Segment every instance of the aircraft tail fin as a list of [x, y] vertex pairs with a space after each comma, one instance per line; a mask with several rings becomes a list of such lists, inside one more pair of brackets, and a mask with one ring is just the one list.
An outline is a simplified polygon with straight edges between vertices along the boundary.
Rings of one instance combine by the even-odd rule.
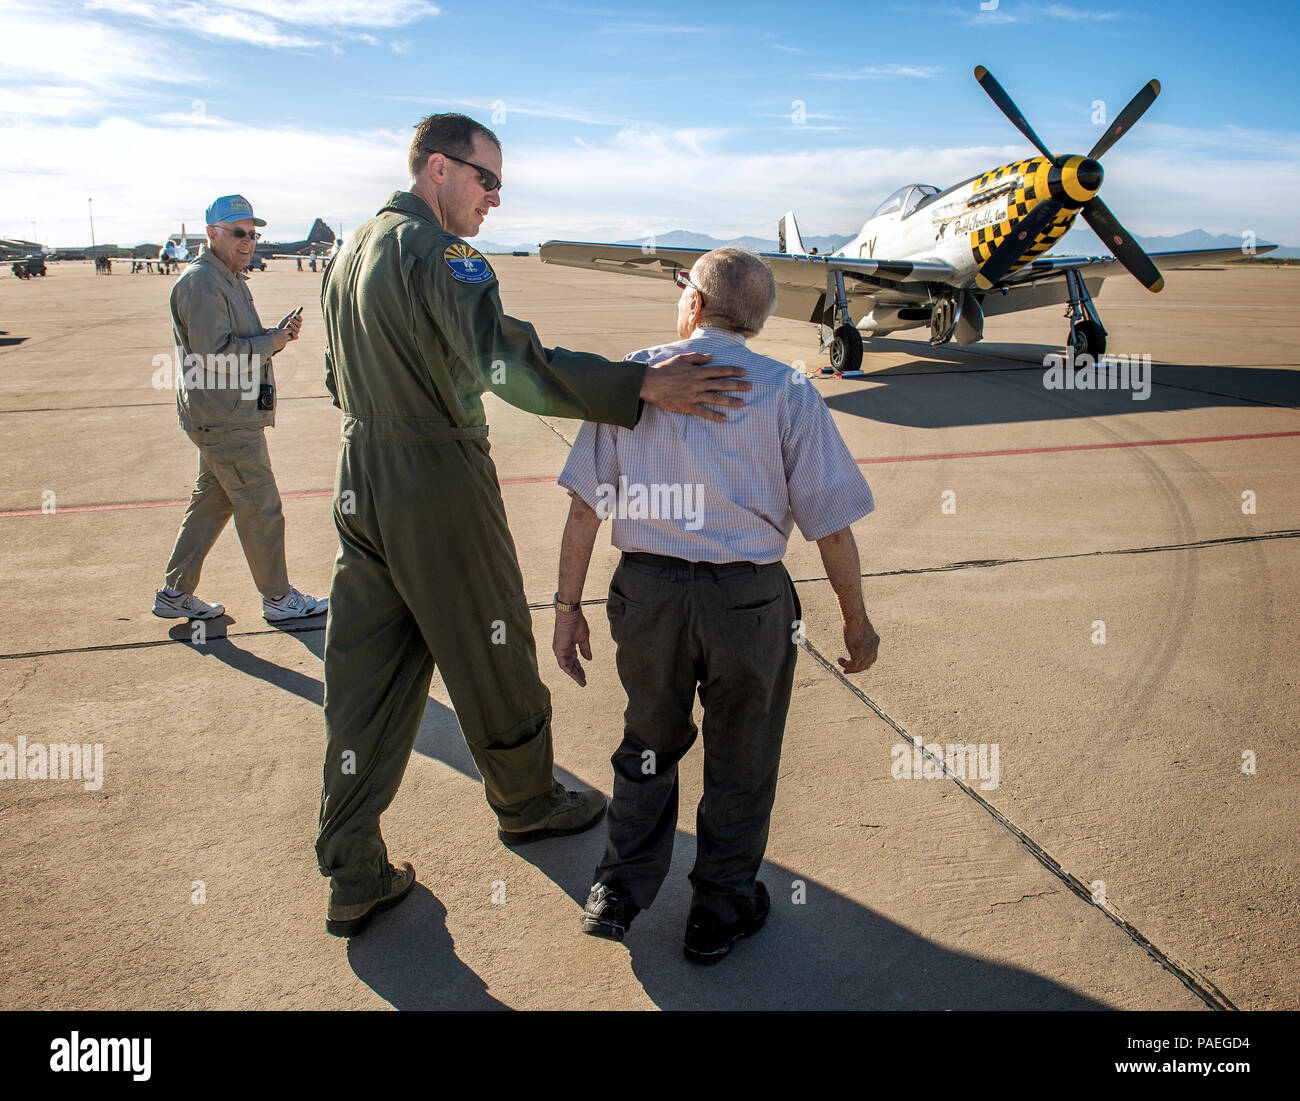
[[335, 234], [322, 219], [317, 217], [309, 233], [308, 242], [314, 244], [332, 244], [335, 240]]
[[794, 255], [807, 255], [807, 250], [803, 244], [793, 211], [788, 211], [780, 220], [778, 227], [778, 252]]

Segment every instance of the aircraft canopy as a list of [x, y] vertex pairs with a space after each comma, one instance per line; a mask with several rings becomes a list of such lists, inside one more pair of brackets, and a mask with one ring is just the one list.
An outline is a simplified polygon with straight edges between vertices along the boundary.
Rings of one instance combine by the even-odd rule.
[[934, 185], [916, 183], [903, 186], [888, 196], [874, 211], [870, 218], [878, 217], [882, 215], [901, 211], [904, 216], [908, 215], [920, 205], [922, 201], [940, 193], [940, 189]]

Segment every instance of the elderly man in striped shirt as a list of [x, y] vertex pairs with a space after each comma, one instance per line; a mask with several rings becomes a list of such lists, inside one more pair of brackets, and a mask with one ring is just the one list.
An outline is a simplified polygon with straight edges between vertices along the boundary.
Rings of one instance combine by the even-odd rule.
[[704, 793], [697, 813], [697, 851], [683, 953], [695, 963], [714, 963], [765, 923], [771, 900], [757, 873], [764, 856], [802, 624], [798, 596], [782, 562], [793, 525], [818, 546], [840, 606], [848, 657], [837, 659], [846, 673], [864, 671], [875, 661], [879, 639], [863, 607], [858, 554], [850, 525], [874, 510], [872, 494], [818, 394], [803, 374], [746, 348], [776, 306], [776, 281], [761, 257], [731, 246], [703, 254], [688, 274], [679, 274], [678, 342], [634, 352], [626, 358], [654, 365], [682, 352], [711, 352], [714, 361], [743, 367], [752, 386], [743, 406], [720, 424], [648, 407], [635, 429], [584, 423], [559, 481], [572, 497], [561, 551], [553, 648], [560, 667], [582, 687], [587, 682], [577, 654], [591, 660], [590, 633], [580, 603], [599, 521], [612, 517], [612, 541], [623, 552], [606, 600], [618, 671], [628, 699], [622, 742], [612, 757], [614, 781], [605, 848], [581, 922], [586, 933], [621, 941], [635, 915], [650, 906], [670, 866], [678, 803], [677, 765], [698, 736], [691, 716], [697, 686], [703, 711]]

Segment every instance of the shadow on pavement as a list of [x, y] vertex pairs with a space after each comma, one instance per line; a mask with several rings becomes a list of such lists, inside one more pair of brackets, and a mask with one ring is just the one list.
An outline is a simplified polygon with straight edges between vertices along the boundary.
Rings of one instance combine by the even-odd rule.
[[509, 1008], [488, 993], [485, 982], [457, 956], [454, 942], [446, 927], [446, 907], [419, 881], [401, 904], [376, 918], [361, 935], [348, 941], [348, 960], [355, 974], [381, 997], [400, 1010], [504, 1010]]
[[1225, 407], [1259, 403], [1287, 408], [1300, 407], [1300, 372], [1286, 367], [1267, 368], [1155, 363], [1151, 364], [1149, 397], [1135, 401], [1133, 390], [1045, 390], [1042, 357], [1061, 349], [1028, 344], [1010, 349], [979, 344], [979, 351], [930, 347], [887, 338], [869, 340], [868, 349], [918, 357], [906, 363], [871, 371], [869, 355], [864, 365], [866, 385], [822, 390], [831, 410], [906, 427], [935, 428], [1083, 419], [1127, 413], [1142, 413]]
[[[1101, 1010], [1104, 1004], [1029, 971], [944, 948], [792, 869], [766, 861], [760, 873], [774, 901], [767, 925], [755, 939], [741, 942], [720, 964], [704, 969], [683, 959], [680, 948], [691, 894], [687, 874], [695, 856], [695, 837], [678, 830], [671, 871], [653, 907], [637, 918], [624, 945], [602, 944], [609, 952], [629, 952], [633, 972], [655, 1004], [664, 1009], [966, 1009]], [[348, 944], [348, 959], [358, 977], [398, 1009], [508, 1008], [487, 993], [483, 980], [459, 960], [446, 925], [446, 907], [419, 882], [409, 898]], [[579, 920], [604, 843], [603, 823], [584, 834], [539, 842], [512, 850], [552, 880], [574, 903], [570, 925], [555, 934], [581, 936]], [[430, 697], [415, 742], [415, 750], [481, 783], [453, 710]], [[323, 683], [240, 650], [224, 637], [211, 637], [200, 650], [235, 668], [321, 705]], [[290, 632], [319, 658], [323, 652], [324, 630], [299, 628]], [[569, 788], [589, 786], [558, 766], [555, 775]], [[177, 627], [172, 636], [189, 643], [188, 628]], [[802, 903], [793, 902], [797, 882], [803, 882]]]
[[[759, 874], [773, 896], [772, 912], [763, 930], [750, 941], [742, 941], [724, 961], [704, 968], [683, 958], [681, 947], [691, 895], [687, 874], [695, 859], [695, 837], [677, 830], [671, 870], [652, 908], [636, 918], [623, 945], [607, 943], [608, 952], [628, 952], [634, 973], [648, 995], [661, 1009], [751, 1009], [1106, 1010], [1107, 1005], [1029, 971], [944, 948], [796, 871], [765, 860]], [[555, 882], [576, 903], [570, 927], [558, 933], [580, 937], [579, 919], [604, 842], [603, 824], [584, 834], [540, 842], [513, 850]], [[586, 786], [558, 767], [556, 776], [571, 788]], [[802, 883], [802, 902], [795, 903], [796, 883]]]
[[[172, 627], [168, 633], [170, 638], [183, 643], [195, 652], [218, 660], [244, 674], [264, 681], [318, 706], [323, 706], [324, 694], [323, 681], [267, 660], [239, 647], [227, 637], [226, 630], [234, 621], [227, 615], [206, 622], [207, 637], [204, 643], [193, 642], [192, 624], [186, 623]], [[280, 631], [299, 639], [317, 657], [322, 657], [324, 641], [324, 618], [318, 628]]]

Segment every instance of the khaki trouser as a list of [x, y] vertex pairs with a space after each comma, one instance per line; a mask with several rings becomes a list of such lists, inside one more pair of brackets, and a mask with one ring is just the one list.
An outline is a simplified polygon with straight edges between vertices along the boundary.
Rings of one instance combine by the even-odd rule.
[[199, 474], [167, 568], [165, 584], [171, 589], [193, 594], [198, 585], [204, 560], [232, 515], [253, 579], [264, 597], [281, 597], [289, 592], [285, 551], [283, 513], [262, 426], [213, 429], [185, 429], [199, 451]]
[[397, 792], [417, 736], [436, 662], [485, 788], [486, 798], [506, 830], [526, 826], [555, 800], [549, 693], [539, 676], [528, 607], [484, 427], [459, 429], [418, 418], [344, 418], [334, 513], [340, 544], [333, 574], [324, 658], [326, 748], [317, 850], [320, 873], [331, 877], [331, 903], [367, 902], [381, 891], [388, 854], [380, 832], [380, 818]]

